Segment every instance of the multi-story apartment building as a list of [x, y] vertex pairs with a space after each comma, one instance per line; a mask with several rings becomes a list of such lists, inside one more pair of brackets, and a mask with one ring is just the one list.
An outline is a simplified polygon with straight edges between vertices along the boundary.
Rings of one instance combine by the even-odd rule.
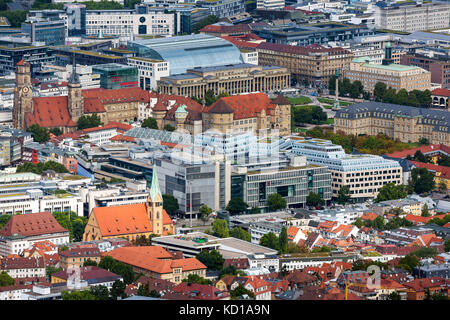
[[158, 91], [165, 94], [172, 94], [185, 96], [203, 98], [208, 90], [213, 90], [215, 95], [218, 95], [225, 92], [231, 95], [258, 91], [262, 92], [275, 91], [280, 91], [290, 87], [290, 73], [286, 68], [268, 65], [261, 66], [242, 63], [244, 64], [228, 65], [213, 67], [201, 67], [187, 70], [187, 73], [161, 77], [158, 83]]
[[423, 50], [417, 49], [414, 53], [403, 55], [401, 58], [401, 64], [406, 65], [412, 65], [417, 66], [426, 70], [431, 73], [431, 82], [433, 83], [440, 84], [442, 89], [450, 89], [450, 59], [448, 50], [442, 51], [437, 48], [429, 49], [431, 50]]
[[402, 168], [397, 161], [389, 160], [373, 155], [347, 155], [341, 145], [336, 145], [327, 140], [298, 137], [290, 137], [282, 148], [290, 148], [292, 153], [305, 156], [309, 163], [328, 167], [331, 174], [332, 197], [336, 198], [340, 189], [344, 186], [350, 187], [350, 197], [356, 201], [363, 201], [376, 197], [380, 188], [387, 183], [402, 184], [403, 178]]
[[60, 262], [59, 263], [60, 267], [64, 270], [71, 268], [78, 268], [83, 267], [84, 262], [88, 260], [95, 261], [93, 262], [100, 263], [101, 254], [99, 248], [70, 248], [59, 253]]
[[286, 155], [276, 159], [255, 160], [245, 164], [241, 164], [234, 167], [231, 179], [231, 194], [235, 197], [239, 197], [251, 207], [258, 207], [264, 212], [268, 210], [268, 206], [267, 201], [269, 196], [274, 193], [280, 194], [286, 201], [288, 207], [304, 207], [306, 203], [306, 198], [310, 192], [318, 193], [326, 202], [332, 198], [331, 181], [331, 175], [329, 171], [326, 167], [312, 164], [307, 164], [305, 157], [290, 157]]
[[357, 103], [336, 112], [334, 126], [334, 132], [342, 131], [346, 134], [361, 135], [375, 135], [382, 133], [393, 139], [397, 139], [403, 142], [418, 142], [420, 138], [427, 138], [430, 143], [435, 144], [450, 144], [450, 134], [449, 129], [450, 117], [450, 113], [446, 111], [411, 107], [407, 106], [372, 102], [365, 102], [363, 103]]
[[139, 83], [139, 88], [146, 90], [158, 90], [158, 81], [163, 77], [169, 76], [170, 72], [170, 62], [168, 61], [159, 60], [147, 58], [135, 57], [128, 57], [128, 65], [131, 66], [137, 67], [138, 71]]
[[399, 2], [388, 5], [384, 2], [380, 2], [374, 6], [375, 12], [375, 28], [384, 29], [407, 32], [443, 29], [449, 28], [450, 24], [450, 4], [444, 3], [422, 3], [412, 2]]
[[95, 36], [101, 34], [104, 36], [111, 35], [117, 35], [126, 40], [134, 40], [134, 35], [146, 35], [146, 34], [162, 36], [170, 36], [176, 34], [174, 19], [174, 14], [165, 13], [156, 11], [143, 14], [136, 13], [134, 9], [127, 9], [123, 10], [86, 10], [86, 36]]
[[34, 257], [24, 258], [16, 255], [11, 257], [5, 257], [2, 259], [0, 259], [0, 272], [4, 271], [11, 277], [15, 279], [26, 278], [41, 278], [39, 279], [45, 278], [46, 274], [46, 270], [44, 260], [42, 257]]
[[285, 6], [285, 0], [258, 0], [256, 6], [257, 9], [273, 10], [274, 9], [283, 9]]
[[371, 63], [370, 58], [366, 57], [359, 57], [361, 58], [356, 58], [351, 62], [348, 70], [344, 71], [344, 76], [352, 82], [358, 80], [363, 84], [365, 90], [372, 93], [377, 82], [381, 82], [385, 83], [387, 87], [391, 87], [396, 90], [405, 89], [408, 91], [417, 90], [431, 90], [431, 73], [419, 67], [407, 65], [387, 64], [377, 64]]
[[327, 85], [330, 77], [335, 74], [338, 68], [340, 71], [348, 69], [350, 63], [354, 55], [348, 50], [340, 48], [326, 48], [320, 45], [310, 45], [303, 47], [263, 42], [259, 44], [256, 48], [260, 65], [272, 65], [281, 66], [287, 68], [295, 78], [299, 81], [306, 81], [318, 85]]

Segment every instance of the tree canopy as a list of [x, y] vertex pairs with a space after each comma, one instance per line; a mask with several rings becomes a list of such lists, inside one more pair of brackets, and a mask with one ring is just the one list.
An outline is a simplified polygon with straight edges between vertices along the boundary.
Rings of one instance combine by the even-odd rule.
[[350, 187], [346, 185], [343, 185], [338, 192], [337, 203], [343, 205], [347, 203], [348, 203], [351, 198], [350, 193]]
[[432, 191], [436, 186], [433, 173], [429, 171], [425, 168], [413, 168], [411, 171], [411, 176], [409, 184], [409, 188], [415, 192], [415, 193], [419, 194]]
[[43, 143], [47, 142], [50, 138], [50, 134], [46, 127], [42, 127], [38, 124], [33, 124], [26, 129], [26, 131], [31, 133], [33, 138], [35, 142], [42, 143]]
[[0, 274], [0, 287], [6, 286], [10, 286], [15, 284], [15, 280], [10, 276], [9, 275], [6, 271], [2, 271]]
[[215, 219], [212, 225], [212, 229], [214, 236], [221, 237], [219, 238], [224, 238], [229, 237], [229, 231], [227, 223], [227, 221], [223, 219]]
[[148, 117], [142, 122], [141, 127], [143, 128], [158, 129], [157, 121], [153, 118], [152, 117]]
[[277, 211], [281, 209], [285, 209], [287, 205], [287, 201], [279, 194], [277, 193], [273, 193], [268, 196], [267, 203], [270, 211]]
[[44, 171], [51, 170], [55, 171], [57, 173], [67, 173], [69, 172], [65, 166], [59, 163], [52, 161], [48, 161], [46, 162], [40, 162], [36, 164], [34, 164], [30, 162], [26, 162], [21, 165], [18, 166], [16, 170], [17, 173], [26, 172], [30, 172], [38, 174], [42, 174]]
[[62, 291], [61, 296], [62, 300], [96, 300], [96, 298], [89, 290], [86, 290], [82, 291], [74, 291], [70, 292], [66, 291]]
[[220, 270], [223, 268], [224, 260], [224, 259], [218, 250], [212, 249], [214, 250], [204, 250], [197, 255], [196, 258], [205, 265], [208, 269], [215, 270]]
[[233, 197], [228, 203], [226, 209], [230, 214], [235, 215], [233, 214], [245, 213], [248, 207], [248, 204], [243, 201], [242, 198], [238, 197]]
[[259, 243], [262, 246], [266, 247], [279, 251], [280, 249], [279, 245], [280, 247], [278, 236], [274, 233], [272, 232], [268, 232], [261, 237]]
[[250, 233], [239, 227], [234, 227], [230, 232], [230, 236], [236, 238], [246, 241], [251, 242], [251, 237]]
[[95, 114], [89, 115], [91, 116], [83, 115], [78, 119], [77, 124], [77, 129], [80, 130], [86, 129], [89, 128], [98, 127], [102, 125], [103, 125], [98, 115], [94, 113]]
[[214, 15], [210, 15], [197, 22], [193, 27], [192, 33], [199, 33], [200, 30], [204, 27], [211, 24], [217, 23], [219, 20], [220, 19], [216, 16]]
[[171, 216], [175, 215], [175, 214], [179, 209], [179, 204], [177, 198], [176, 198], [172, 195], [168, 194], [164, 194], [162, 195], [163, 201], [163, 209]]
[[306, 200], [306, 205], [315, 207], [317, 206], [321, 206], [325, 204], [325, 201], [321, 198], [319, 194], [312, 192], [310, 192], [307, 197]]
[[208, 279], [206, 279], [196, 274], [189, 274], [187, 278], [183, 279], [182, 282], [193, 283], [201, 284], [206, 285], [212, 285], [212, 281]]
[[380, 188], [377, 196], [374, 201], [375, 202], [379, 202], [383, 201], [401, 199], [406, 197], [407, 195], [404, 185], [396, 185], [393, 183], [388, 183], [386, 184]]

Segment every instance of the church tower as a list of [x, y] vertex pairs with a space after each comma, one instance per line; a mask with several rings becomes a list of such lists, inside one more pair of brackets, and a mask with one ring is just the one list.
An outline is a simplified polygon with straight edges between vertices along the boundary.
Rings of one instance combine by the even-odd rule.
[[30, 64], [26, 61], [22, 59], [17, 63], [16, 68], [16, 85], [14, 89], [14, 95], [13, 118], [13, 127], [24, 130], [27, 128], [25, 116], [27, 112], [33, 112], [32, 90], [31, 81], [31, 77]]
[[75, 56], [73, 56], [72, 69], [72, 73], [68, 85], [68, 105], [69, 113], [73, 121], [77, 122], [80, 117], [84, 114], [84, 99], [82, 95], [82, 91], [81, 86], [78, 75], [76, 73], [76, 69]]
[[156, 170], [156, 166], [153, 166], [153, 171], [151, 185], [147, 202], [147, 211], [148, 217], [152, 226], [152, 233], [159, 235], [163, 235], [163, 201], [159, 186], [159, 184]]

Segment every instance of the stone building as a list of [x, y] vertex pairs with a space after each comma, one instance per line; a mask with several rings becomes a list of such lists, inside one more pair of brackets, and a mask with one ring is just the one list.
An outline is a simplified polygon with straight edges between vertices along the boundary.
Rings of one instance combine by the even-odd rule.
[[376, 135], [380, 133], [384, 134], [393, 139], [397, 139], [403, 142], [418, 142], [420, 138], [426, 138], [432, 144], [450, 144], [450, 113], [447, 111], [412, 107], [392, 104], [372, 102], [366, 102], [362, 103], [357, 103], [336, 112], [334, 126], [334, 132], [344, 132], [345, 134], [360, 135]]

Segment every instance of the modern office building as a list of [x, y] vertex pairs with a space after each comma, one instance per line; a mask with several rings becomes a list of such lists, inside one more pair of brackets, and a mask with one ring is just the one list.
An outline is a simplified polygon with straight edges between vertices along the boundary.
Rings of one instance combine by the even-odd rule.
[[138, 71], [139, 83], [139, 88], [146, 90], [157, 90], [158, 86], [158, 81], [163, 77], [169, 76], [170, 72], [170, 61], [157, 60], [148, 58], [136, 57], [129, 57], [127, 61], [129, 66], [136, 67]]
[[200, 67], [189, 69], [185, 73], [162, 77], [158, 82], [158, 91], [162, 93], [179, 95], [192, 97], [203, 98], [208, 90], [212, 90], [216, 96], [225, 92], [231, 95], [261, 91], [259, 92], [279, 91], [290, 88], [290, 73], [287, 68], [268, 65], [262, 66], [251, 64], [239, 63], [241, 64], [230, 64], [221, 66], [209, 67]]
[[344, 186], [350, 187], [350, 197], [356, 201], [363, 201], [376, 197], [380, 188], [387, 183], [402, 184], [403, 180], [402, 168], [397, 161], [388, 160], [376, 155], [347, 155], [341, 145], [334, 145], [331, 141], [320, 139], [316, 139], [293, 136], [286, 139], [286, 142], [280, 147], [283, 149], [289, 149], [292, 153], [306, 157], [308, 163], [327, 167], [331, 173], [332, 196], [336, 198], [340, 189]]
[[130, 66], [114, 63], [108, 64], [92, 65], [92, 72], [100, 75], [100, 87], [106, 89], [114, 89], [131, 88], [138, 87], [138, 71], [137, 67]]
[[54, 54], [52, 49], [47, 46], [30, 46], [11, 48], [4, 46], [0, 46], [0, 73], [3, 75], [16, 72], [16, 66], [19, 61], [24, 59], [30, 64], [30, 68], [31, 74], [34, 78], [36, 71], [40, 71], [43, 64], [54, 64], [55, 60]]
[[21, 32], [28, 35], [33, 43], [36, 42], [41, 42], [48, 46], [65, 45], [65, 26], [64, 21], [60, 20], [50, 21], [33, 19], [22, 23], [21, 28]]
[[348, 68], [353, 55], [350, 51], [340, 48], [326, 48], [320, 45], [309, 45], [305, 47], [264, 42], [255, 47], [258, 54], [258, 60], [260, 65], [274, 65], [284, 67], [288, 69], [298, 82], [303, 81], [317, 85], [328, 85], [329, 78], [336, 73], [337, 69], [341, 71]]
[[374, 7], [375, 27], [379, 29], [384, 29], [397, 31], [408, 32], [431, 30], [444, 29], [449, 28], [450, 22], [450, 4], [446, 3], [437, 3], [420, 1], [422, 3], [410, 1], [403, 2], [399, 1], [388, 5], [387, 2], [378, 2]]
[[78, 3], [64, 3], [64, 10], [66, 14], [67, 18], [67, 36], [69, 37], [78, 36], [82, 36], [86, 35], [86, 5]]
[[270, 43], [295, 45], [300, 46], [306, 46], [310, 44], [328, 44], [328, 42], [348, 41], [360, 36], [364, 37], [375, 34], [374, 30], [372, 30], [363, 25], [356, 25], [334, 22], [325, 22], [323, 23], [300, 25], [278, 26], [266, 26], [262, 28], [255, 28], [253, 32]]
[[450, 113], [447, 111], [436, 110], [424, 108], [418, 108], [400, 105], [373, 102], [355, 103], [354, 104], [336, 112], [334, 126], [334, 132], [342, 131], [346, 134], [361, 135], [375, 135], [382, 133], [393, 139], [397, 139], [403, 142], [418, 142], [420, 138], [426, 138], [431, 144], [450, 144]]
[[231, 16], [237, 15], [245, 12], [245, 5], [243, 0], [199, 0], [201, 1], [196, 1], [196, 5], [200, 7], [209, 9], [210, 15], [214, 15], [220, 18], [225, 18]]
[[188, 69], [192, 69], [198, 67], [212, 67], [233, 64], [238, 64], [243, 62], [239, 49], [231, 43], [223, 39], [212, 36], [199, 34], [192, 35], [132, 41], [128, 42], [128, 50], [134, 51], [140, 57], [166, 61], [170, 62], [170, 75], [186, 73]]
[[306, 198], [310, 192], [318, 193], [326, 202], [332, 198], [331, 181], [331, 175], [329, 171], [326, 167], [312, 164], [307, 164], [305, 157], [290, 155], [280, 155], [278, 159], [267, 158], [265, 159], [255, 159], [254, 162], [233, 166], [233, 173], [231, 179], [231, 192], [232, 198], [239, 197], [251, 207], [255, 207], [259, 208], [265, 213], [268, 209], [267, 201], [269, 196], [274, 193], [280, 194], [287, 202], [287, 207], [304, 207], [306, 203]]
[[352, 82], [359, 80], [363, 85], [365, 90], [373, 93], [373, 91], [377, 82], [381, 82], [385, 83], [387, 87], [391, 87], [397, 91], [401, 89], [406, 89], [407, 91], [418, 90], [431, 90], [431, 73], [428, 71], [419, 67], [409, 65], [387, 64], [379, 64], [371, 63], [370, 58], [366, 57], [360, 57], [352, 60], [350, 64], [349, 69], [344, 71], [344, 76]]
[[134, 35], [170, 36], [176, 34], [176, 26], [174, 22], [174, 14], [155, 11], [141, 14], [139, 14], [133, 9], [125, 9], [121, 10], [86, 10], [86, 36], [95, 36], [100, 34], [104, 36], [113, 35], [119, 36], [125, 40], [134, 40]]
[[230, 199], [230, 188], [231, 166], [230, 161], [223, 161], [221, 156], [199, 156], [198, 153], [192, 154], [181, 154], [176, 155], [172, 153], [159, 158], [154, 158], [154, 164], [160, 178], [160, 185], [162, 193], [173, 195], [178, 201], [179, 205], [179, 209], [187, 214], [191, 211], [197, 214], [201, 205], [205, 204], [214, 210], [218, 210], [226, 207]]

